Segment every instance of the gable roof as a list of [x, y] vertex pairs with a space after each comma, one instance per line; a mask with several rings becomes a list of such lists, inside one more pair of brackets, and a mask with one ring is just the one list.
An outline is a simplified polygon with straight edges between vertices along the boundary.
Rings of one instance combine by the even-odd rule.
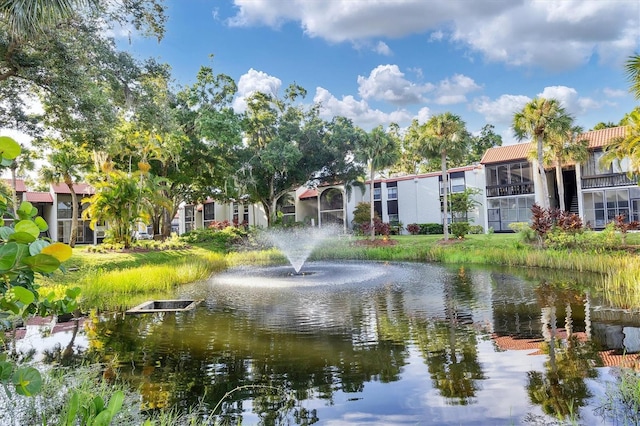
[[490, 148], [484, 154], [480, 162], [482, 164], [488, 164], [508, 162], [523, 160], [527, 160], [533, 144], [529, 142]]
[[53, 198], [51, 194], [47, 192], [26, 192], [25, 196], [26, 200], [32, 203], [48, 203], [52, 204], [53, 202]]
[[[528, 159], [528, 153], [532, 150], [533, 141], [519, 144], [508, 145], [490, 148], [486, 151], [480, 162], [482, 164], [489, 164], [511, 162]], [[577, 139], [584, 139], [588, 141], [588, 147], [590, 150], [599, 149], [605, 146], [614, 139], [626, 136], [627, 126], [619, 126], [617, 127], [607, 128], [599, 130], [594, 130], [582, 133]]]
[[619, 138], [625, 137], [628, 126], [619, 126], [617, 127], [607, 128], [599, 130], [591, 131], [583, 133], [580, 137], [581, 139], [585, 139], [589, 141], [588, 149], [602, 148], [614, 139]]
[[[16, 192], [26, 192], [27, 190], [25, 183], [23, 179], [16, 179]], [[12, 180], [10, 179], [3, 179], [7, 186], [10, 188], [12, 187]]]
[[[95, 189], [88, 184], [84, 183], [80, 183], [78, 184], [74, 184], [73, 187], [76, 194], [83, 195], [90, 195], [95, 193]], [[52, 187], [54, 193], [59, 194], [71, 194], [69, 187], [64, 183], [58, 183], [56, 184], [51, 184], [51, 189]]]

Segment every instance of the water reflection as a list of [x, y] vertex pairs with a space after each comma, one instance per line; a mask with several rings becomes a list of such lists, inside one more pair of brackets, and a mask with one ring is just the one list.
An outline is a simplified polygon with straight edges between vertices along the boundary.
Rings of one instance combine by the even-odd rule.
[[[370, 264], [384, 270], [362, 284], [350, 278], [341, 285], [306, 285], [272, 288], [247, 283], [241, 286], [206, 281], [190, 287], [182, 296], [206, 298], [200, 308], [187, 313], [94, 317], [85, 321], [84, 334], [73, 337], [61, 354], [77, 347], [76, 356], [118, 367], [119, 373], [141, 391], [143, 408], [188, 407], [200, 400], [211, 410], [229, 392], [216, 413], [218, 421], [270, 424], [353, 423], [518, 424], [533, 418], [567, 418], [590, 424], [601, 422], [592, 412], [596, 401], [588, 383], [596, 378], [601, 367], [634, 345], [632, 334], [623, 331], [640, 327], [636, 314], [628, 313], [610, 322], [599, 307], [604, 305], [587, 283], [568, 286], [571, 276], [527, 277], [518, 272], [489, 269], [452, 268], [425, 264]], [[84, 346], [72, 344], [86, 338]], [[106, 379], [113, 373], [106, 369]]]

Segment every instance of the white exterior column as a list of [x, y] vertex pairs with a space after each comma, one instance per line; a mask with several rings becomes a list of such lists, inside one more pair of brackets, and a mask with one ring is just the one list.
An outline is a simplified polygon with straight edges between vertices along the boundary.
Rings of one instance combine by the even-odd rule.
[[582, 218], [584, 218], [584, 212], [583, 197], [581, 181], [581, 164], [576, 163], [575, 168], [576, 180], [576, 184], [578, 203], [578, 215]]

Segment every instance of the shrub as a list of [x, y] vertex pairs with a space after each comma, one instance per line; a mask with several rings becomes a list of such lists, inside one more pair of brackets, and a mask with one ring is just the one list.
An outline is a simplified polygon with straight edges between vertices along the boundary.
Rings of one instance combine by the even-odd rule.
[[[375, 218], [374, 221], [375, 235], [389, 236], [391, 231], [391, 227], [389, 223], [382, 222], [379, 218]], [[362, 224], [360, 228], [363, 235], [368, 235], [370, 232], [370, 223], [368, 222], [363, 224]]]
[[412, 223], [412, 224], [407, 225], [407, 231], [412, 235], [417, 235], [420, 233], [420, 229], [421, 229], [420, 225], [416, 223]]
[[461, 239], [465, 237], [464, 236], [468, 234], [470, 226], [468, 222], [455, 222], [450, 225], [450, 227], [452, 234]]
[[509, 224], [509, 228], [518, 234], [522, 240], [527, 243], [532, 243], [536, 241], [536, 233], [528, 222], [514, 222]]
[[470, 225], [469, 230], [469, 234], [482, 234], [484, 233], [484, 229], [482, 225]]
[[424, 234], [428, 235], [435, 234], [443, 234], [443, 225], [438, 223], [427, 223], [425, 224], [420, 224], [420, 234]]

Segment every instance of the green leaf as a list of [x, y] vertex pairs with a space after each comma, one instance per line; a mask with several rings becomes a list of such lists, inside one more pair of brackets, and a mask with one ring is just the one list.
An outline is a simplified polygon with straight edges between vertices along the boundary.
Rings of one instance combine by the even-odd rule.
[[16, 301], [20, 302], [25, 305], [28, 305], [35, 301], [35, 296], [33, 292], [23, 287], [19, 286], [12, 286], [5, 294], [5, 298], [9, 301]]
[[48, 230], [50, 228], [49, 227], [45, 219], [40, 216], [38, 216], [34, 218], [34, 222], [38, 227], [40, 230], [40, 232], [44, 232]]
[[12, 160], [16, 158], [21, 152], [21, 148], [19, 144], [12, 138], [7, 136], [0, 136], [0, 154], [3, 159]]
[[67, 405], [66, 413], [61, 423], [65, 426], [71, 426], [75, 424], [75, 418], [79, 408], [80, 407], [78, 391], [74, 391]]
[[31, 244], [29, 246], [29, 251], [30, 255], [34, 256], [39, 253], [40, 253], [42, 249], [50, 244], [47, 240], [38, 239]]
[[26, 257], [21, 261], [33, 269], [35, 272], [46, 273], [50, 273], [54, 271], [60, 267], [60, 263], [55, 257], [40, 253], [34, 256]]
[[77, 298], [80, 294], [81, 292], [81, 288], [79, 287], [73, 287], [75, 288], [67, 289], [65, 293], [65, 294], [68, 298], [73, 299]]
[[0, 271], [6, 271], [10, 270], [15, 263], [18, 253], [18, 245], [14, 242], [10, 242], [1, 247], [0, 248]]
[[0, 239], [5, 240], [3, 241], [8, 241], [9, 238], [11, 234], [12, 234], [15, 232], [13, 228], [5, 226], [1, 226], [3, 227], [0, 227]]
[[11, 378], [13, 370], [13, 364], [9, 362], [5, 361], [1, 361], [0, 364], [0, 382], [5, 382], [9, 380]]
[[30, 218], [34, 207], [30, 202], [26, 201], [22, 201], [19, 208], [18, 207], [18, 211], [19, 215], [21, 213], [25, 215]]
[[16, 392], [21, 395], [30, 396], [39, 392], [42, 386], [42, 378], [39, 371], [32, 367], [21, 367], [13, 374], [13, 382], [16, 387]]
[[36, 224], [31, 220], [22, 220], [17, 223], [14, 228], [16, 233], [19, 232], [24, 232], [30, 234], [35, 238], [39, 237], [40, 230]]
[[14, 241], [21, 244], [29, 244], [35, 241], [37, 239], [32, 234], [25, 232], [20, 231], [14, 233], [9, 237], [9, 241]]

